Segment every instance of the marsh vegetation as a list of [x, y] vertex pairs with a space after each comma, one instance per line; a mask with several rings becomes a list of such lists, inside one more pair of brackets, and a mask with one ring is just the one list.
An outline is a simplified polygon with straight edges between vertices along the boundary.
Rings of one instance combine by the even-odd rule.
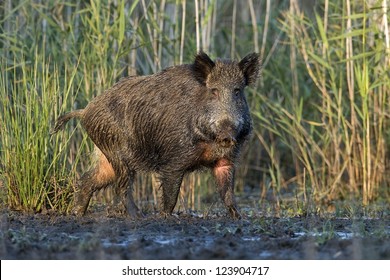
[[[387, 0], [352, 1], [348, 0], [250, 0], [246, 1], [190, 0], [148, 1], [102, 0], [80, 1], [54, 0], [46, 1], [4, 0], [0, 4], [0, 197], [7, 214], [3, 215], [1, 243], [6, 245], [9, 240], [20, 240], [21, 229], [16, 225], [18, 238], [13, 238], [13, 219], [24, 219], [10, 211], [56, 215], [61, 214], [61, 219], [74, 219], [67, 216], [72, 206], [73, 188], [78, 178], [89, 166], [93, 150], [92, 144], [75, 121], [62, 132], [51, 137], [49, 133], [55, 119], [67, 111], [82, 108], [92, 99], [124, 76], [152, 74], [168, 66], [191, 62], [196, 51], [202, 49], [214, 57], [224, 57], [238, 60], [253, 51], [260, 53], [263, 63], [261, 80], [247, 94], [254, 125], [254, 133], [242, 156], [236, 180], [239, 207], [244, 208], [251, 224], [265, 222], [274, 225], [274, 218], [306, 219], [315, 216], [323, 222], [321, 227], [334, 227], [334, 223], [326, 223], [326, 219], [347, 217], [351, 221], [367, 218], [378, 219], [373, 230], [382, 242], [389, 244], [390, 166], [390, 60], [389, 5]], [[218, 198], [210, 175], [206, 173], [193, 173], [185, 177], [175, 212], [212, 214], [219, 209]], [[152, 216], [156, 209], [158, 184], [153, 176], [139, 175], [136, 180], [134, 196], [139, 207]], [[111, 188], [95, 196], [91, 210], [99, 211], [98, 205], [111, 203]], [[387, 251], [373, 258], [390, 258]], [[321, 244], [334, 240], [328, 235]]]

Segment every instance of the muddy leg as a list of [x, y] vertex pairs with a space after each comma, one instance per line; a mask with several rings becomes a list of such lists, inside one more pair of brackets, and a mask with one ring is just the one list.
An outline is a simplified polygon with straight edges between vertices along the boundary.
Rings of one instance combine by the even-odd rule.
[[235, 169], [233, 164], [229, 161], [223, 159], [218, 161], [213, 169], [213, 173], [216, 182], [217, 188], [221, 198], [229, 212], [232, 218], [236, 219], [240, 219], [241, 217], [236, 205], [234, 193], [234, 177]]
[[135, 173], [133, 170], [121, 169], [120, 174], [121, 174], [118, 178], [117, 183], [115, 187], [115, 192], [114, 203], [116, 210], [123, 214], [125, 210], [132, 218], [139, 218], [143, 217], [143, 215], [136, 205], [134, 201], [132, 192], [133, 188], [132, 187], [135, 177]]
[[99, 151], [99, 157], [98, 162], [95, 167], [88, 171], [81, 177], [80, 181], [77, 185], [74, 195], [74, 205], [73, 212], [78, 216], [84, 215], [88, 207], [92, 194], [96, 191], [108, 186], [114, 182], [115, 178], [115, 173], [111, 165], [108, 161], [106, 157]]
[[162, 193], [160, 202], [161, 204], [162, 211], [161, 211], [163, 215], [168, 216], [166, 215], [171, 215], [177, 202], [178, 197], [183, 177], [183, 174], [171, 174], [168, 176], [161, 177], [160, 176]]
[[87, 172], [81, 177], [80, 182], [78, 182], [74, 193], [74, 204], [73, 213], [78, 216], [83, 216], [85, 213], [88, 207], [91, 198], [94, 191], [93, 192], [94, 185], [92, 181], [95, 176], [96, 168], [94, 168], [94, 169]]

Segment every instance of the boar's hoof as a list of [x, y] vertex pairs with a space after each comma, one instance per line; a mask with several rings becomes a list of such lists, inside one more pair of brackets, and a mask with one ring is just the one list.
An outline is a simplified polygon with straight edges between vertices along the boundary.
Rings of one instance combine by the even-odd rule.
[[86, 207], [84, 207], [80, 205], [75, 205], [72, 211], [73, 214], [78, 217], [84, 216], [86, 212]]
[[128, 212], [129, 216], [133, 219], [141, 219], [145, 217], [145, 216], [142, 212], [141, 210], [137, 210], [137, 211], [132, 212], [134, 211], [129, 212], [128, 210]]
[[126, 211], [129, 216], [134, 219], [140, 219], [145, 217], [141, 210], [136, 206], [132, 200], [127, 205]]
[[175, 215], [171, 213], [163, 211], [162, 210], [159, 214], [160, 217], [164, 219], [176, 219], [174, 220], [178, 219], [177, 215]]
[[121, 203], [118, 204], [109, 206], [107, 209], [107, 216], [110, 217], [116, 217], [129, 215], [132, 219], [137, 219], [144, 218], [144, 216], [142, 212], [137, 208], [138, 209], [126, 209], [126, 207]]
[[127, 212], [125, 206], [122, 204], [114, 204], [116, 205], [111, 205], [107, 207], [106, 213], [107, 217], [114, 217], [121, 216], [125, 216]]
[[232, 218], [237, 220], [242, 219], [242, 217], [236, 206], [229, 206], [228, 208], [230, 215]]

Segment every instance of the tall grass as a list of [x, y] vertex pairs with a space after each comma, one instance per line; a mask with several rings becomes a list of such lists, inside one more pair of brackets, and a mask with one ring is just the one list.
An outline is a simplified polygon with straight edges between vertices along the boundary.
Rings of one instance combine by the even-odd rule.
[[[380, 187], [389, 186], [388, 167], [386, 172], [386, 157], [388, 157], [388, 140], [389, 84], [389, 47], [384, 39], [390, 35], [384, 32], [383, 24], [387, 18], [387, 13], [382, 13], [381, 5], [385, 1], [378, 1], [374, 3], [352, 3], [348, 1], [340, 3], [324, 1], [324, 5], [311, 16], [305, 16], [296, 1], [291, 1], [290, 10], [282, 24], [285, 31], [289, 35], [291, 47], [299, 51], [306, 71], [301, 77], [308, 80], [310, 84], [299, 79], [299, 74], [292, 70], [293, 82], [293, 100], [287, 103], [263, 101], [274, 114], [273, 123], [268, 119], [262, 118], [290, 148], [299, 162], [296, 173], [301, 176], [300, 183], [304, 192], [306, 183], [310, 185], [317, 201], [330, 201], [341, 198], [360, 197], [364, 206], [380, 196]], [[300, 91], [299, 97], [295, 91]]]
[[[73, 70], [67, 84], [61, 84], [57, 67], [51, 69], [43, 54], [38, 53], [38, 46], [35, 51], [35, 61], [28, 61], [24, 58], [18, 63], [9, 64], [3, 58], [1, 67], [0, 86], [2, 90], [0, 104], [2, 118], [0, 123], [1, 127], [2, 176], [8, 189], [7, 202], [12, 208], [20, 210], [39, 211], [49, 208], [53, 208], [63, 211], [67, 210], [72, 192], [71, 185], [73, 178], [74, 170], [67, 170], [65, 163], [67, 159], [63, 151], [70, 148], [69, 133], [56, 137], [57, 142], [51, 143], [49, 133], [52, 119], [59, 114], [62, 108], [69, 107], [74, 97], [74, 88], [78, 86], [72, 82], [77, 71]], [[80, 156], [76, 156], [73, 160], [77, 163]], [[62, 100], [57, 98], [63, 96]]]
[[[237, 189], [242, 192], [245, 185], [260, 191], [259, 200], [271, 199], [278, 208], [287, 200], [286, 192], [305, 205], [328, 205], [338, 199], [356, 199], [365, 205], [382, 199], [389, 202], [389, 160], [390, 140], [389, 117], [390, 108], [389, 75], [390, 52], [388, 22], [388, 4], [386, 0], [370, 1], [317, 0], [307, 3], [294, 0], [262, 1], [258, 0], [238, 1], [198, 0], [192, 1], [109, 0], [71, 1], [61, 0], [39, 1], [6, 0], [0, 3], [0, 118], [1, 185], [6, 191], [7, 206], [17, 209], [36, 211], [47, 209], [67, 211], [71, 205], [72, 188], [80, 173], [88, 168], [92, 145], [76, 122], [69, 124], [65, 131], [50, 138], [49, 131], [54, 119], [64, 112], [85, 106], [87, 102], [113, 84], [122, 76], [138, 74], [149, 74], [171, 65], [190, 62], [195, 52], [201, 48], [213, 56], [239, 58], [252, 51], [259, 51], [263, 58], [263, 70], [261, 80], [257, 87], [247, 91], [254, 119], [255, 129], [250, 145], [244, 152], [237, 178]], [[179, 206], [185, 209], [199, 209], [204, 198], [214, 194], [209, 174], [190, 174], [183, 182]], [[150, 201], [157, 202], [157, 183], [154, 177], [140, 176], [137, 180], [135, 194], [137, 202]]]

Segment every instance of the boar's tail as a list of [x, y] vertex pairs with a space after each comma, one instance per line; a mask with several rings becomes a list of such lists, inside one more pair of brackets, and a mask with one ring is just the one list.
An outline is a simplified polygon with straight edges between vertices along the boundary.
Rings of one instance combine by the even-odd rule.
[[77, 110], [73, 111], [61, 116], [58, 118], [54, 127], [51, 131], [50, 134], [52, 135], [56, 133], [65, 126], [65, 125], [70, 119], [75, 118], [81, 118], [83, 114], [84, 109], [79, 109], [81, 110]]

